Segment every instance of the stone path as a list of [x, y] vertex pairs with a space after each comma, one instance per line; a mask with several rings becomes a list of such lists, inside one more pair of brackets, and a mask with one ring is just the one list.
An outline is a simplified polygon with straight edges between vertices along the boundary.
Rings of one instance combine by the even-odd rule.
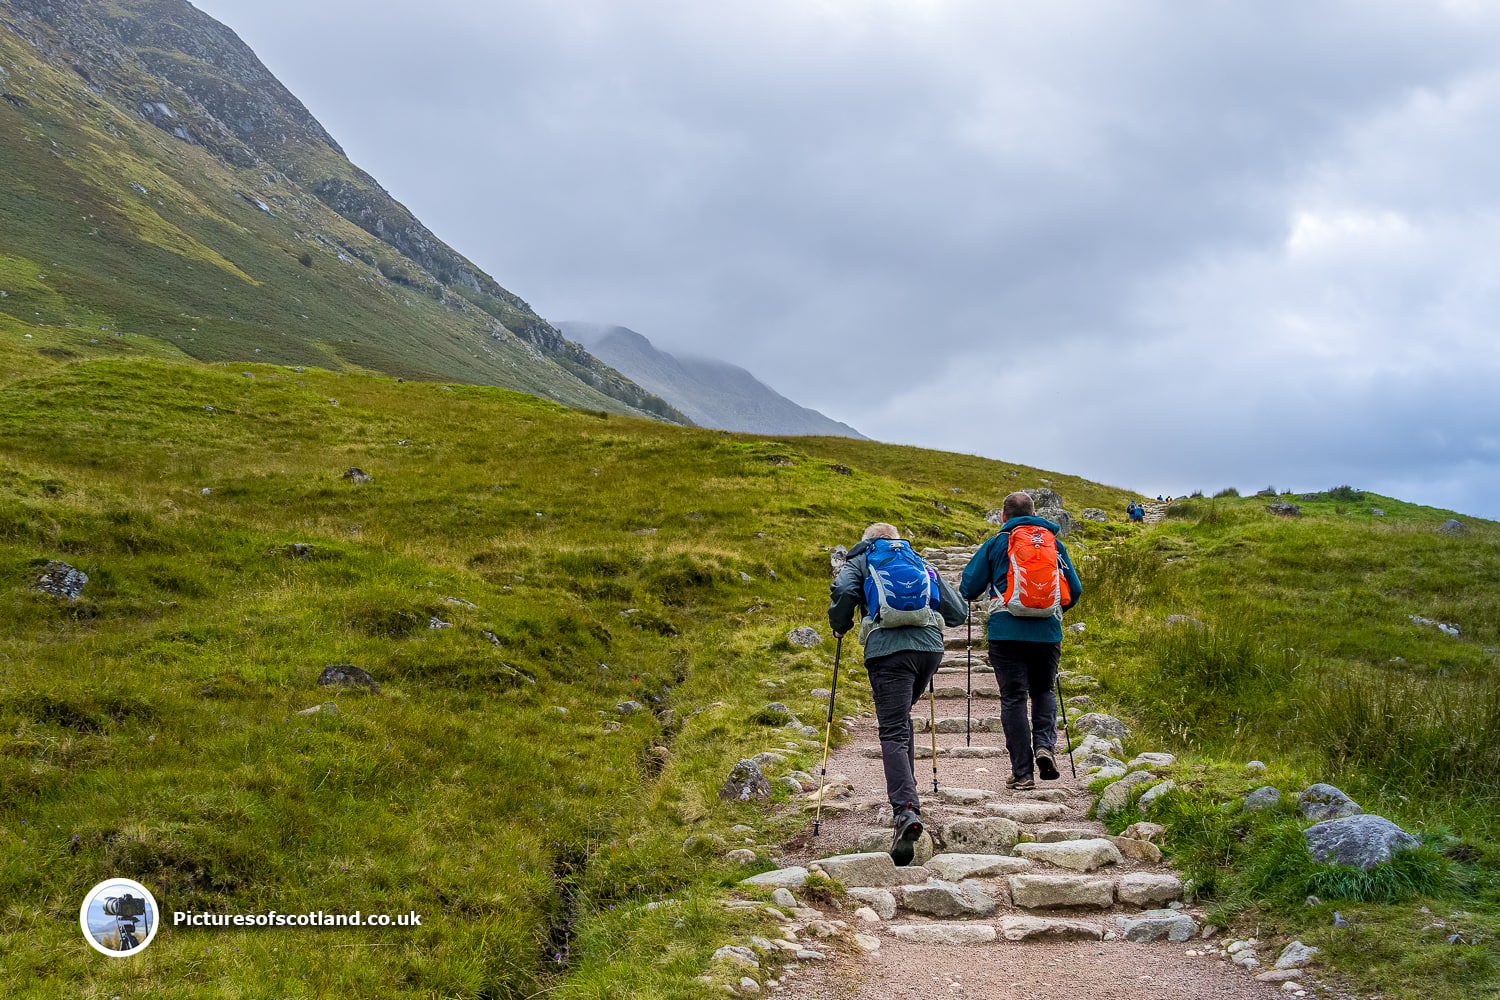
[[[1009, 767], [999, 730], [996, 682], [983, 657], [982, 627], [975, 625], [972, 731], [967, 739], [963, 728], [968, 661], [965, 628], [951, 629], [936, 701], [937, 733], [920, 734], [919, 785], [927, 834], [918, 845], [917, 865], [899, 870], [888, 859], [891, 831], [874, 719], [845, 718], [852, 737], [830, 757], [828, 773], [845, 779], [824, 804], [820, 836], [811, 837], [811, 825], [783, 848], [782, 865], [823, 871], [849, 889], [850, 906], [844, 913], [824, 913], [798, 898], [784, 930], [820, 938], [818, 958], [798, 962], [764, 987], [777, 996], [800, 998], [921, 998], [950, 997], [1105, 1000], [1147, 998], [1262, 998], [1314, 993], [1310, 985], [1258, 982], [1231, 964], [1217, 937], [1149, 838], [1160, 830], [1130, 828], [1133, 837], [1113, 837], [1087, 814], [1094, 805], [1083, 758], [1073, 779], [1066, 755], [1059, 755], [1060, 778], [1028, 792], [1003, 790]], [[923, 555], [950, 579], [961, 569], [973, 549], [941, 549]], [[854, 948], [834, 946], [842, 926], [859, 933]], [[932, 794], [932, 740], [937, 745], [938, 791]], [[930, 712], [926, 699], [916, 713], [924, 727]], [[848, 683], [865, 683], [862, 670], [853, 669]], [[784, 907], [795, 900], [778, 892]], [[1097, 754], [1100, 737], [1089, 737]]]

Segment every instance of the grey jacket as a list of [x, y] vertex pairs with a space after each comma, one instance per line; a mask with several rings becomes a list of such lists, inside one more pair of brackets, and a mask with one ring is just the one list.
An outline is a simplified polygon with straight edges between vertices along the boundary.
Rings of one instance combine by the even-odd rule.
[[[862, 540], [849, 551], [848, 560], [839, 570], [831, 585], [831, 597], [828, 616], [831, 629], [838, 634], [850, 632], [867, 611], [864, 606], [864, 580], [867, 572], [866, 555], [872, 543]], [[942, 631], [934, 625], [899, 628], [878, 628], [871, 631], [864, 653], [866, 661], [900, 651], [940, 652], [944, 649]], [[940, 606], [938, 611], [948, 627], [963, 624], [967, 619], [968, 607], [951, 585], [939, 576]]]

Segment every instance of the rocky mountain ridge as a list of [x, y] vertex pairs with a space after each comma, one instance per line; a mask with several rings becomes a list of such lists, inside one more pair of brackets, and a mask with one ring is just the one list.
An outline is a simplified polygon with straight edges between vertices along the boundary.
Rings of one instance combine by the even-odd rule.
[[[565, 339], [524, 301], [443, 241], [346, 156], [332, 136], [229, 28], [181, 0], [13, 0], [0, 10], [0, 110], [6, 134], [51, 151], [73, 176], [33, 178], [58, 166], [16, 145], [1, 157], [10, 180], [0, 200], [21, 201], [0, 215], [0, 253], [36, 266], [17, 266], [27, 279], [74, 270], [66, 257], [83, 254], [72, 289], [53, 289], [82, 310], [105, 314], [130, 330], [173, 338], [189, 355], [217, 359], [265, 354], [269, 345], [246, 339], [243, 321], [318, 344], [313, 350], [293, 350], [277, 337], [275, 355], [325, 365], [332, 359], [395, 374], [503, 385], [570, 403], [687, 422], [685, 417]], [[349, 309], [336, 300], [368, 292], [347, 280], [315, 291], [330, 298], [331, 323], [293, 335], [286, 328], [319, 321], [298, 293], [296, 307], [266, 308], [265, 295], [231, 303], [194, 297], [186, 275], [169, 273], [190, 266], [197, 243], [234, 266], [230, 273], [279, 296], [315, 276], [323, 261], [352, 270], [357, 281], [387, 294]], [[135, 277], [130, 298], [157, 298], [150, 308], [83, 288], [129, 269], [90, 248], [57, 244], [102, 240], [124, 255], [132, 242], [153, 243], [178, 255]], [[282, 249], [311, 274], [261, 264], [251, 258]], [[0, 304], [20, 319], [46, 314], [13, 301]], [[408, 319], [412, 309], [424, 313], [421, 324]], [[0, 285], [18, 282], [0, 269]], [[91, 226], [58, 226], [81, 219]]]
[[643, 387], [671, 403], [701, 426], [741, 432], [780, 435], [823, 435], [866, 439], [858, 431], [813, 409], [802, 406], [775, 391], [746, 369], [719, 360], [675, 355], [657, 348], [648, 338], [629, 328], [606, 324], [564, 322], [559, 325], [567, 336], [586, 346], [595, 355]]

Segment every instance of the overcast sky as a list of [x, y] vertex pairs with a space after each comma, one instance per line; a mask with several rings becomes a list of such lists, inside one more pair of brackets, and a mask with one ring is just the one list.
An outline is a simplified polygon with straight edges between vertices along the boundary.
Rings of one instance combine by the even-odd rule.
[[1312, 490], [1345, 484], [1500, 518], [1500, 4], [1477, 2], [999, 2], [995, 0], [533, 0], [199, 0], [198, 6], [233, 27], [361, 165], [441, 236], [550, 318], [626, 324], [667, 349], [741, 363], [782, 393], [878, 438], [1025, 462], [1152, 493], [1268, 486]]

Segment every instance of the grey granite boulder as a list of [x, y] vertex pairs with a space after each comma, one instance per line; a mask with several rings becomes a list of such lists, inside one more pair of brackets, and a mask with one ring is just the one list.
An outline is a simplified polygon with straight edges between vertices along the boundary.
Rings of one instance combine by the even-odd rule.
[[1379, 816], [1360, 814], [1320, 822], [1302, 831], [1309, 850], [1316, 861], [1359, 867], [1368, 870], [1389, 859], [1395, 852], [1417, 847], [1421, 842], [1389, 820]]
[[791, 629], [787, 635], [787, 641], [796, 648], [811, 648], [820, 645], [823, 641], [819, 632], [811, 627], [804, 626]]
[[772, 790], [770, 783], [760, 768], [753, 760], [743, 759], [736, 763], [718, 792], [721, 799], [745, 801], [770, 797]]
[[1198, 930], [1198, 925], [1188, 914], [1170, 909], [1145, 910], [1140, 916], [1116, 918], [1123, 936], [1128, 942], [1151, 942], [1163, 939], [1179, 943], [1191, 940]]
[[1122, 855], [1111, 841], [1101, 838], [1084, 840], [1072, 840], [1049, 843], [1018, 843], [1013, 850], [1015, 855], [1029, 860], [1042, 862], [1079, 872], [1091, 872], [1105, 865], [1117, 865], [1123, 863]]
[[806, 868], [798, 867], [792, 867], [763, 873], [741, 880], [740, 885], [763, 888], [784, 888], [789, 889], [802, 887], [806, 882], [809, 873]]
[[1362, 808], [1339, 789], [1329, 784], [1316, 783], [1303, 790], [1298, 797], [1299, 807], [1304, 818], [1317, 821], [1334, 819], [1357, 815], [1363, 812]]

